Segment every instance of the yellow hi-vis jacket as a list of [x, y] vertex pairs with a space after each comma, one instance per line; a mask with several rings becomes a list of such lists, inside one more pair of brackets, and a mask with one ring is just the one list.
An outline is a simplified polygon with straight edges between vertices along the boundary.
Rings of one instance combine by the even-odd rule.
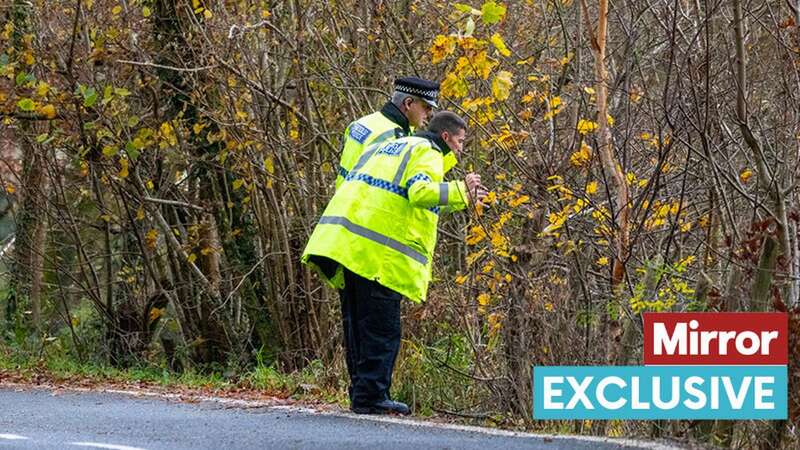
[[363, 153], [368, 150], [371, 146], [394, 140], [400, 137], [405, 137], [412, 131], [408, 124], [408, 120], [396, 106], [389, 101], [381, 110], [363, 117], [351, 123], [345, 130], [343, 138], [343, 146], [336, 181], [336, 189], [338, 189]]
[[341, 289], [345, 286], [341, 265], [362, 277], [372, 280], [416, 302], [425, 300], [432, 272], [432, 259], [436, 242], [439, 212], [463, 210], [469, 201], [464, 181], [443, 182], [444, 174], [451, 169], [456, 161], [444, 142], [437, 136], [426, 132], [416, 136], [401, 138], [370, 149], [358, 161], [328, 204], [313, 232], [302, 256], [302, 262], [315, 268], [326, 282], [334, 288]]

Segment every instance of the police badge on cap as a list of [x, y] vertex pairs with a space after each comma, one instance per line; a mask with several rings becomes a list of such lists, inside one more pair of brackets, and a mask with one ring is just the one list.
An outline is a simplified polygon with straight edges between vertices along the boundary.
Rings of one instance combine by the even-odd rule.
[[394, 89], [396, 92], [400, 92], [412, 95], [421, 99], [431, 106], [436, 108], [438, 106], [437, 102], [439, 93], [439, 84], [423, 79], [415, 77], [405, 77], [394, 80]]

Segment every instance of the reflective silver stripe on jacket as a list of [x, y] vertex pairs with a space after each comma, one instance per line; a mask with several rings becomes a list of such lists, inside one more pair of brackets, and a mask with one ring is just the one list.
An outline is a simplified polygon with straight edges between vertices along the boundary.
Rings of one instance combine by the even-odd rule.
[[440, 183], [439, 186], [439, 205], [446, 205], [448, 204], [449, 196], [449, 183]]
[[424, 255], [404, 244], [392, 238], [351, 222], [346, 217], [340, 216], [324, 216], [319, 219], [319, 224], [330, 224], [342, 226], [349, 231], [357, 235], [390, 248], [407, 256], [424, 265], [428, 264], [428, 258]]
[[400, 185], [401, 180], [404, 173], [409, 162], [413, 148], [410, 148], [405, 151], [403, 158], [397, 170], [393, 179], [393, 184]]

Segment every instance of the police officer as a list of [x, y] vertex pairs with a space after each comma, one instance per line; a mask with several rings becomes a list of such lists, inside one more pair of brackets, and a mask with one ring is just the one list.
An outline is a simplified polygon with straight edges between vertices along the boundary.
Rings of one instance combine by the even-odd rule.
[[393, 94], [390, 100], [378, 111], [363, 117], [349, 124], [345, 131], [343, 139], [343, 148], [336, 183], [337, 190], [344, 179], [356, 164], [359, 158], [369, 146], [379, 144], [386, 141], [408, 136], [416, 129], [423, 128], [432, 111], [437, 105], [439, 85], [431, 81], [415, 77], [405, 77], [395, 80]]
[[432, 260], [437, 237], [437, 226], [440, 212], [463, 210], [471, 201], [481, 201], [487, 193], [477, 174], [471, 173], [462, 181], [444, 182], [444, 175], [452, 168], [466, 136], [466, 123], [456, 114], [444, 110], [433, 116], [427, 130], [368, 149], [345, 178], [323, 213], [308, 242], [301, 261], [316, 268], [326, 283], [340, 290], [345, 330], [345, 346], [351, 383], [351, 408], [355, 413], [378, 414], [410, 414], [408, 405], [389, 399], [389, 387], [401, 337], [400, 303], [402, 296], [419, 303], [425, 300], [431, 276]]

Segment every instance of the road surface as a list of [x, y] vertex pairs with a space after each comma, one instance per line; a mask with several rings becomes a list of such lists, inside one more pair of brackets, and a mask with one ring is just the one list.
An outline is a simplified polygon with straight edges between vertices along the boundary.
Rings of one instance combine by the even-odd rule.
[[341, 412], [318, 412], [308, 409], [280, 407], [241, 408], [214, 401], [189, 404], [159, 399], [100, 392], [72, 392], [13, 388], [0, 386], [0, 449], [66, 449], [101, 448], [121, 450], [245, 449], [363, 449], [369, 448], [414, 450], [431, 449], [464, 449], [599, 450], [631, 448], [668, 449], [665, 445], [626, 441], [614, 441], [597, 438], [555, 438], [472, 427], [442, 425], [408, 419], [363, 417]]

